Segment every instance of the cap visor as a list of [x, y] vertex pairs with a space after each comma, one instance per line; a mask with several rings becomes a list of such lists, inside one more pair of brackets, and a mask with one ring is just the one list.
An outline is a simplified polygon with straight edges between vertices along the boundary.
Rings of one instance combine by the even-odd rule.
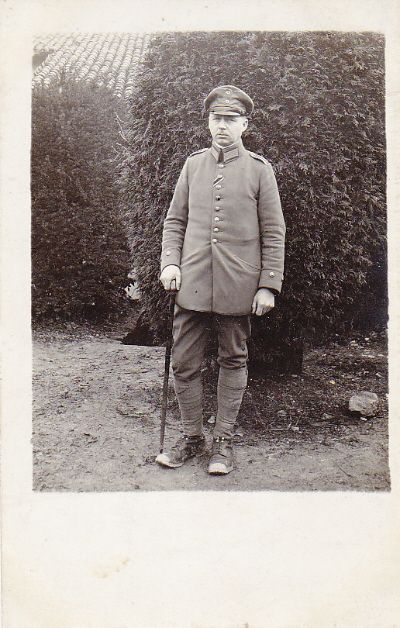
[[210, 113], [213, 113], [217, 115], [229, 116], [236, 117], [243, 115], [245, 115], [238, 112], [232, 112], [232, 110], [226, 109], [221, 108], [220, 110], [219, 108], [217, 109], [210, 110], [209, 114]]

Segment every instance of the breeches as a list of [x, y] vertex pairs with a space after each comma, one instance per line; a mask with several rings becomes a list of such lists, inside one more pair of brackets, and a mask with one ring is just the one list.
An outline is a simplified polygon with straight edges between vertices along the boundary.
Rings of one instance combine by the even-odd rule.
[[173, 330], [172, 365], [175, 381], [190, 382], [198, 377], [214, 320], [218, 336], [218, 354], [217, 361], [220, 367], [230, 370], [246, 368], [248, 355], [247, 344], [251, 331], [250, 316], [236, 316], [190, 311], [175, 305]]

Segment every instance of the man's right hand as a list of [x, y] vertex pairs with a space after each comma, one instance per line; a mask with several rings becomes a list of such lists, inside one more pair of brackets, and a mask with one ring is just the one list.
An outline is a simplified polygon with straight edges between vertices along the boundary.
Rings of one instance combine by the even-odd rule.
[[175, 265], [167, 265], [162, 271], [160, 276], [160, 280], [163, 286], [166, 291], [179, 291], [181, 284], [181, 272], [179, 267]]

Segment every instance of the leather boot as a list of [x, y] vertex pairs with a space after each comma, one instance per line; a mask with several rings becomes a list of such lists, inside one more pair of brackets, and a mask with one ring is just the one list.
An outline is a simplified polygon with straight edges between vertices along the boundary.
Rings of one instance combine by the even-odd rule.
[[208, 469], [208, 473], [214, 475], [225, 475], [233, 470], [233, 456], [232, 439], [228, 439], [224, 437], [213, 437], [212, 453], [209, 462]]
[[204, 453], [205, 447], [205, 439], [204, 435], [198, 436], [192, 436], [183, 435], [172, 447], [168, 452], [160, 453], [156, 458], [156, 462], [165, 467], [174, 468], [180, 467], [189, 459]]

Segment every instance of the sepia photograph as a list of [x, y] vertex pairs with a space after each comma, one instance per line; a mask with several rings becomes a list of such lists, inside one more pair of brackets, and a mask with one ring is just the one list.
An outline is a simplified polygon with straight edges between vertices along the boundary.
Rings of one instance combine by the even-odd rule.
[[235, 31], [35, 33], [33, 43], [31, 166], [31, 253], [33, 366], [32, 411], [33, 487], [34, 491], [389, 491], [387, 344], [388, 313], [385, 108], [385, 36], [380, 32], [302, 31]]
[[1, 454], [2, 624], [8, 628], [386, 628], [399, 626], [400, 542], [398, 381], [400, 224], [399, 204], [399, 7], [396, 0], [220, 0], [215, 4], [205, 0], [3, 0], [0, 6], [2, 47], [0, 104], [1, 302]]

